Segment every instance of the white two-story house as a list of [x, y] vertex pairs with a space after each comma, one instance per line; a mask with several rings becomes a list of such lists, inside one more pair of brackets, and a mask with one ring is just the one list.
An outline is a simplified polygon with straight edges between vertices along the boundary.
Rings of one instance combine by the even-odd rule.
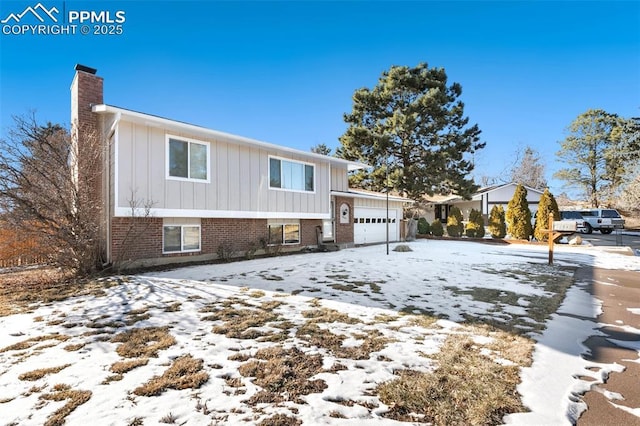
[[352, 190], [348, 186], [348, 172], [365, 166], [359, 163], [276, 145], [106, 104], [103, 99], [103, 79], [92, 69], [78, 64], [71, 88], [71, 121], [76, 134], [78, 156], [81, 160], [93, 133], [101, 147], [101, 167], [89, 172], [100, 175], [97, 184], [83, 190], [93, 191], [95, 202], [99, 203], [103, 240], [102, 252], [106, 263], [130, 261], [145, 265], [215, 259], [224, 251], [240, 256], [254, 249], [263, 250], [274, 247], [289, 251], [313, 248], [329, 243], [341, 246], [382, 242], [386, 240], [386, 228], [389, 224], [389, 241], [400, 241], [402, 212], [406, 199], [390, 196], [388, 206], [385, 195]]

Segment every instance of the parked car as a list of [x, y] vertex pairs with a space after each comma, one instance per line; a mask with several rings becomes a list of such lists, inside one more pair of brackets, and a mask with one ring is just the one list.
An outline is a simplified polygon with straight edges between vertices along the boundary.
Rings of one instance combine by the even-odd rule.
[[587, 223], [580, 213], [580, 212], [576, 211], [572, 211], [568, 210], [569, 211], [560, 211], [561, 221], [574, 221], [576, 224], [576, 232], [586, 233], [586, 225]]
[[599, 231], [603, 234], [610, 234], [615, 229], [623, 229], [625, 221], [616, 209], [607, 209], [597, 208], [595, 209], [581, 210], [579, 212], [586, 222], [583, 233], [590, 234], [595, 230]]

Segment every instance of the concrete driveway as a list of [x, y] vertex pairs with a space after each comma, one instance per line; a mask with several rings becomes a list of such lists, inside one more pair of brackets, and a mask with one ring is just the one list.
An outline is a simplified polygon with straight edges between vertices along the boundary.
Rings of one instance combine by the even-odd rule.
[[605, 246], [609, 247], [614, 246], [628, 246], [638, 255], [640, 255], [640, 232], [633, 232], [625, 231], [618, 233], [615, 232], [608, 235], [602, 234], [595, 230], [592, 234], [580, 234], [584, 241], [588, 242], [595, 246]]

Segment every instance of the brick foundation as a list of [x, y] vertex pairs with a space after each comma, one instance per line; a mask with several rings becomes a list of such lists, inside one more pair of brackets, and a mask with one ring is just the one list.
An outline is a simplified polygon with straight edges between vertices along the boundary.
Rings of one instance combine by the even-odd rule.
[[162, 257], [162, 234], [163, 220], [160, 218], [133, 218], [118, 217], [112, 218], [111, 225], [111, 260], [115, 263], [143, 259]]
[[[162, 254], [163, 228], [163, 218], [136, 218], [116, 217], [111, 220], [111, 238], [112, 261], [117, 263], [149, 259], [164, 259], [173, 257], [206, 256], [211, 259], [217, 258], [218, 247], [233, 251], [236, 256], [243, 257], [249, 249], [262, 249], [261, 240], [264, 241], [268, 238], [267, 219], [228, 219], [206, 218], [201, 219], [201, 251], [192, 253]], [[284, 246], [284, 250], [289, 251], [301, 250], [307, 246], [317, 246], [316, 229], [322, 226], [322, 220], [300, 220], [300, 244], [288, 245]]]

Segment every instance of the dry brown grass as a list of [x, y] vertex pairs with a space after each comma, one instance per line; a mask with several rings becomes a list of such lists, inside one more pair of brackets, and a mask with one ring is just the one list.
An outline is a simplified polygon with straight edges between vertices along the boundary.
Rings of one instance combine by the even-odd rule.
[[168, 327], [148, 327], [131, 330], [118, 334], [111, 339], [111, 342], [117, 343], [121, 343], [116, 349], [117, 354], [125, 358], [142, 358], [157, 357], [158, 352], [171, 346], [176, 344], [176, 340], [168, 331]]
[[433, 373], [402, 371], [398, 379], [381, 384], [377, 389], [381, 401], [391, 407], [386, 416], [398, 421], [415, 421], [430, 422], [436, 425], [470, 424], [479, 425], [492, 425], [501, 424], [504, 415], [524, 410], [515, 387], [519, 382], [519, 366], [503, 366], [480, 354], [477, 347], [466, 335], [450, 335], [438, 354], [433, 355], [439, 366]]
[[345, 358], [359, 360], [369, 359], [372, 352], [376, 352], [381, 350], [393, 340], [384, 337], [378, 330], [370, 330], [353, 337], [363, 341], [360, 345], [344, 347], [343, 342], [348, 336], [340, 334], [336, 334], [327, 329], [319, 327], [315, 319], [307, 322], [300, 327], [296, 333], [296, 337], [307, 342], [312, 346], [326, 349], [339, 358]]
[[49, 303], [66, 299], [70, 297], [85, 295], [99, 296], [104, 295], [104, 288], [118, 284], [111, 281], [102, 280], [98, 281], [74, 281], [71, 274], [54, 268], [17, 270], [0, 274], [0, 316], [5, 316], [17, 313], [30, 311], [35, 303]]
[[157, 376], [151, 379], [150, 381], [134, 390], [135, 394], [141, 396], [156, 396], [168, 389], [180, 390], [189, 388], [196, 389], [209, 380], [209, 376], [206, 372], [202, 371], [203, 363], [203, 359], [194, 359], [189, 354], [176, 359], [172, 365], [164, 372], [162, 376]]
[[0, 353], [7, 352], [7, 351], [24, 350], [28, 349], [40, 342], [50, 340], [56, 340], [60, 342], [63, 342], [69, 339], [69, 336], [57, 334], [51, 334], [49, 335], [39, 336], [28, 339], [11, 345], [4, 348], [0, 349]]
[[115, 363], [111, 365], [110, 370], [112, 372], [120, 375], [130, 371], [138, 367], [143, 366], [148, 364], [149, 358], [140, 358], [138, 359], [134, 359], [126, 361], [115, 362]]
[[288, 416], [284, 414], [276, 414], [272, 416], [264, 419], [256, 425], [259, 426], [298, 426], [302, 425], [302, 421], [294, 417]]
[[321, 309], [308, 310], [302, 312], [303, 317], [310, 319], [310, 323], [311, 322], [319, 323], [317, 322], [328, 323], [339, 322], [347, 324], [355, 324], [363, 322], [358, 320], [336, 310], [327, 308], [319, 308]]
[[[215, 326], [212, 330], [213, 333], [222, 334], [230, 338], [247, 339], [255, 339], [270, 334], [256, 329], [262, 327], [271, 322], [277, 321], [280, 319], [278, 315], [272, 312], [273, 307], [267, 310], [259, 308], [249, 309], [237, 308], [233, 306], [227, 306], [216, 310], [210, 310], [211, 314], [201, 319], [211, 321], [223, 321], [223, 325]], [[266, 306], [276, 306], [275, 302]]]
[[142, 309], [133, 310], [127, 313], [125, 323], [127, 326], [131, 326], [140, 321], [148, 319], [152, 316], [147, 312], [148, 308], [140, 308]]
[[177, 312], [181, 310], [181, 307], [182, 303], [180, 302], [176, 302], [172, 304], [167, 306], [164, 308], [164, 312]]
[[87, 343], [80, 343], [76, 344], [71, 344], [64, 347], [63, 349], [70, 352], [73, 351], [77, 351], [83, 348], [86, 344]]
[[63, 401], [68, 401], [65, 405], [56, 411], [49, 417], [45, 423], [45, 426], [57, 426], [65, 424], [65, 418], [79, 406], [87, 402], [92, 397], [92, 392], [90, 391], [73, 390], [67, 385], [60, 385], [60, 384], [53, 387], [53, 392], [41, 395], [40, 398], [44, 400]]
[[26, 381], [33, 381], [38, 380], [43, 377], [50, 374], [54, 374], [70, 366], [72, 364], [66, 364], [61, 366], [48, 368], [38, 369], [27, 372], [18, 376], [19, 380]]
[[271, 347], [257, 351], [255, 357], [256, 359], [241, 365], [238, 370], [243, 377], [254, 377], [253, 383], [264, 389], [253, 396], [247, 401], [251, 406], [260, 403], [276, 403], [288, 400], [299, 402], [299, 396], [322, 392], [327, 386], [323, 379], [310, 380], [311, 377], [323, 371], [322, 366], [322, 355], [308, 355], [296, 348], [286, 349], [279, 347]]

